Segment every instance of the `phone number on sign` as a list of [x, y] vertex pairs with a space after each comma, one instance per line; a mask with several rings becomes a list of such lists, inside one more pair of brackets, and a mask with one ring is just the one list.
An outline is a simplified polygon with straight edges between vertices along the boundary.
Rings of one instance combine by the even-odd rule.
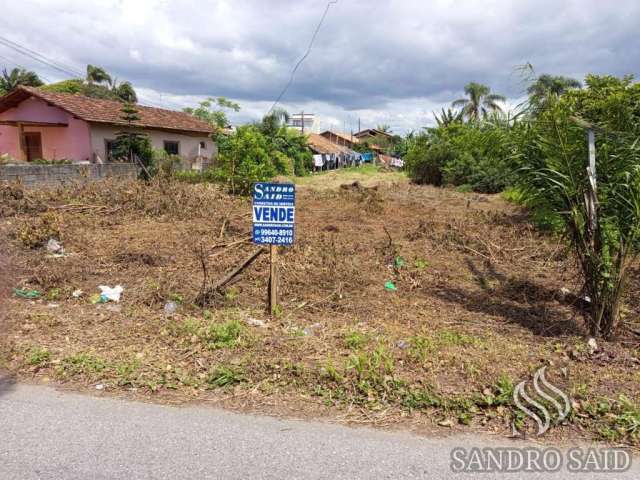
[[289, 229], [259, 229], [261, 230], [256, 230], [256, 234], [258, 234], [262, 237], [269, 236], [280, 236], [293, 237], [293, 230]]

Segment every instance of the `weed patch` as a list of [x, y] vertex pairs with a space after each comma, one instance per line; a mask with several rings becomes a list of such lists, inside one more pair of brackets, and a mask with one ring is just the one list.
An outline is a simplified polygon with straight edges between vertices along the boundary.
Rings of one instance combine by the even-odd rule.
[[212, 371], [208, 376], [206, 381], [209, 388], [221, 388], [231, 386], [246, 381], [243, 371], [238, 368], [234, 368], [223, 366], [219, 366]]

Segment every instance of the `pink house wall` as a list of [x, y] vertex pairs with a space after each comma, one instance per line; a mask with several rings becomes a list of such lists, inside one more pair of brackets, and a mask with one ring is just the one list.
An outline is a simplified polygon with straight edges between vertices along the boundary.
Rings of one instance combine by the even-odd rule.
[[[77, 161], [91, 160], [92, 155], [89, 125], [84, 121], [76, 118], [57, 107], [51, 106], [39, 99], [31, 97], [15, 107], [0, 114], [0, 120], [60, 123], [68, 124], [68, 127], [24, 127], [24, 132], [41, 132], [43, 156], [46, 160], [60, 159], [67, 159]], [[19, 129], [13, 126], [0, 125], [0, 154], [8, 153], [12, 157], [19, 160], [25, 160], [20, 150]]]

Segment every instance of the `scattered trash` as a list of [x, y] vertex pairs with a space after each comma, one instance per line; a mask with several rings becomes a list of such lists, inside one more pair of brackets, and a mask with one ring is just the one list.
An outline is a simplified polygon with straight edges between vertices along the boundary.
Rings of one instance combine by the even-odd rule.
[[396, 347], [403, 350], [409, 348], [409, 344], [406, 341], [402, 340], [398, 340], [400, 341], [396, 342]]
[[448, 427], [453, 427], [454, 423], [451, 419], [446, 419], [439, 422], [438, 421], [438, 425]]
[[165, 316], [171, 316], [175, 314], [178, 308], [178, 304], [173, 301], [169, 301], [171, 302], [167, 302], [164, 306], [164, 312]]
[[56, 303], [51, 303], [47, 304], [47, 307], [50, 308], [56, 308], [60, 307], [60, 304]]
[[64, 254], [64, 248], [61, 243], [57, 240], [52, 238], [47, 242], [46, 249], [49, 253], [53, 254], [57, 254], [61, 255]]
[[389, 281], [388, 280], [385, 284], [385, 289], [389, 290], [390, 291], [397, 291], [397, 288], [393, 282]]
[[591, 339], [590, 337], [587, 343], [589, 354], [589, 355], [593, 355], [598, 349], [598, 346], [595, 338], [592, 337]]
[[404, 258], [401, 256], [396, 256], [394, 260], [394, 267], [397, 269], [399, 269], [405, 266], [406, 263]]
[[19, 297], [21, 298], [28, 299], [36, 299], [41, 297], [41, 293], [39, 291], [32, 289], [21, 288], [23, 289], [14, 288], [14, 294]]
[[101, 291], [100, 297], [100, 301], [96, 303], [105, 303], [109, 301], [119, 302], [122, 294], [124, 290], [122, 286], [118, 285], [112, 288], [108, 286], [102, 285], [98, 287]]
[[83, 294], [84, 293], [83, 290], [79, 289], [72, 291], [72, 297], [75, 298], [80, 298]]
[[571, 293], [571, 291], [567, 288], [566, 287], [562, 287], [560, 290], [560, 294], [561, 292], [562, 296], [566, 296], [565, 297]]
[[582, 300], [586, 303], [591, 303], [591, 300], [590, 296], [584, 295], [581, 297], [581, 301]]
[[96, 390], [104, 390], [105, 387], [104, 384], [97, 384], [95, 387]]
[[319, 323], [314, 323], [314, 324], [308, 327], [303, 330], [303, 334], [306, 336], [310, 336], [314, 335], [316, 330], [320, 329], [323, 326]]
[[246, 323], [250, 326], [258, 327], [262, 328], [266, 327], [266, 323], [262, 320], [251, 317], [246, 318]]
[[90, 297], [90, 301], [92, 304], [105, 303], [102, 298], [100, 294], [94, 294]]

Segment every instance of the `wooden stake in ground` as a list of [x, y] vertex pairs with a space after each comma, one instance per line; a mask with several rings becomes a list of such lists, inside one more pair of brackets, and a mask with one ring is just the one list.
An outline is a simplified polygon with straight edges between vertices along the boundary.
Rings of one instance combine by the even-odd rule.
[[278, 257], [278, 247], [275, 245], [270, 245], [270, 267], [269, 290], [269, 304], [271, 316], [276, 314], [278, 300], [278, 267], [277, 263]]

